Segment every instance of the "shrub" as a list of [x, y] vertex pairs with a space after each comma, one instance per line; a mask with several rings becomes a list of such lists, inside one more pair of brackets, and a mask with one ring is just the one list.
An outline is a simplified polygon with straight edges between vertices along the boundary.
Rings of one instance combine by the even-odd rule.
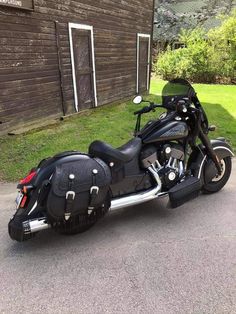
[[221, 26], [212, 30], [207, 34], [203, 29], [199, 28], [192, 30], [184, 30], [181, 32], [179, 40], [185, 45], [185, 48], [181, 48], [173, 51], [169, 46], [167, 51], [159, 55], [155, 67], [157, 75], [158, 73], [163, 79], [167, 79], [169, 80], [178, 77], [186, 78], [194, 82], [202, 82], [209, 83], [217, 81], [224, 82], [234, 82], [236, 70], [236, 11], [229, 17], [223, 17]]
[[215, 73], [222, 79], [227, 78], [233, 81], [236, 79], [236, 10], [234, 10], [231, 16], [227, 17], [223, 16], [221, 17], [222, 23], [220, 27], [210, 30], [208, 34], [209, 43], [213, 49], [214, 52], [211, 60]]
[[[157, 73], [161, 75], [163, 78], [168, 80], [174, 78], [179, 77], [177, 76], [186, 77], [181, 73], [180, 68], [180, 63], [187, 63], [188, 60], [187, 57], [185, 49], [179, 49], [175, 51], [172, 51], [169, 46], [167, 50], [167, 51], [159, 56], [156, 67]], [[181, 65], [181, 69], [185, 66]]]
[[208, 61], [209, 57], [209, 46], [205, 38], [201, 29], [196, 29], [192, 31], [183, 31], [180, 37], [180, 41], [184, 43], [185, 47], [180, 49], [175, 50], [171, 50], [169, 46], [167, 51], [160, 55], [157, 61], [156, 67], [157, 73], [161, 75], [165, 79], [170, 79], [178, 77], [189, 79], [196, 82], [207, 81], [212, 81], [213, 77], [211, 69]]

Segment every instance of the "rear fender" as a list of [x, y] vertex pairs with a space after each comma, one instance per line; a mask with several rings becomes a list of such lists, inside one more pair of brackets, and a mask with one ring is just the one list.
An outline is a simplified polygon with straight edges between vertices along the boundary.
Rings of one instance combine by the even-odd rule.
[[[217, 170], [213, 162], [208, 163], [208, 160], [205, 148], [202, 144], [196, 147], [190, 156], [188, 162], [188, 169], [190, 169], [195, 177], [196, 177], [203, 180], [201, 181], [204, 182], [204, 177], [208, 178], [210, 179], [206, 181], [210, 181], [217, 173]], [[219, 159], [222, 159], [228, 157], [234, 157], [234, 155], [233, 151], [231, 147], [223, 138], [220, 138], [215, 140], [211, 140], [211, 142], [213, 149], [216, 153]]]

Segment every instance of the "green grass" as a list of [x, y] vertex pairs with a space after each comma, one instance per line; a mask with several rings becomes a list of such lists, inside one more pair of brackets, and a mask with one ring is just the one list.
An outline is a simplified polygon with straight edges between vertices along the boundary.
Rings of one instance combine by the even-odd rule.
[[[115, 146], [121, 145], [132, 136], [135, 123], [135, 118], [133, 113], [138, 107], [131, 102], [100, 107], [94, 110], [89, 110], [50, 127], [30, 132], [26, 134], [12, 137], [7, 136], [0, 138], [0, 179], [6, 181], [13, 181], [17, 180], [23, 176], [42, 159], [62, 151], [69, 150], [79, 150], [83, 152], [87, 152], [88, 145], [94, 140], [98, 139], [106, 141]], [[224, 136], [231, 141], [232, 145], [236, 150], [236, 86], [202, 85], [197, 84], [195, 87], [208, 115], [210, 123], [217, 125], [219, 128], [213, 137]], [[157, 80], [153, 80], [152, 82], [150, 99], [160, 102], [160, 95], [164, 82]], [[150, 115], [146, 115], [144, 122], [157, 115], [153, 113]]]

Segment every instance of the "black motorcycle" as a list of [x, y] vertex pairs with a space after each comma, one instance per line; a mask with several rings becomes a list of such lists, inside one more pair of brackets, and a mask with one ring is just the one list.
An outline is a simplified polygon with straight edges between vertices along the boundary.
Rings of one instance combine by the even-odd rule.
[[[117, 149], [104, 142], [96, 141], [90, 145], [88, 155], [77, 151], [65, 152], [44, 160], [25, 177], [18, 185], [19, 193], [17, 199], [17, 211], [9, 223], [9, 233], [12, 239], [22, 241], [30, 239], [38, 232], [45, 229], [52, 228], [61, 233], [68, 234], [74, 234], [86, 231], [107, 213], [109, 209], [116, 209], [131, 206], [149, 201], [168, 194], [172, 208], [176, 207], [198, 196], [200, 192], [207, 193], [215, 193], [222, 189], [230, 177], [233, 153], [229, 144], [222, 138], [210, 141], [208, 137], [209, 131], [215, 131], [215, 126], [209, 126], [207, 117], [194, 89], [186, 80], [176, 79], [167, 83], [163, 89], [161, 105], [143, 100], [141, 96], [136, 96], [133, 103], [138, 104], [144, 102], [149, 104], [136, 112], [137, 120], [134, 137], [125, 145]], [[157, 108], [163, 108], [167, 110], [158, 118], [149, 122], [141, 129], [141, 116], [153, 111]]]

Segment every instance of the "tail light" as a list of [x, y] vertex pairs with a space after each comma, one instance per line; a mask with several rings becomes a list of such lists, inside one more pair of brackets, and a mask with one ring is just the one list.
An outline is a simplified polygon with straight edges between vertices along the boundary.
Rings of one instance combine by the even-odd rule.
[[27, 198], [29, 198], [25, 195], [22, 199], [20, 205], [21, 208], [24, 208], [26, 204]]
[[23, 185], [30, 183], [33, 179], [34, 178], [36, 177], [37, 173], [38, 172], [34, 169], [33, 168], [30, 172], [24, 179], [20, 180], [20, 184]]

